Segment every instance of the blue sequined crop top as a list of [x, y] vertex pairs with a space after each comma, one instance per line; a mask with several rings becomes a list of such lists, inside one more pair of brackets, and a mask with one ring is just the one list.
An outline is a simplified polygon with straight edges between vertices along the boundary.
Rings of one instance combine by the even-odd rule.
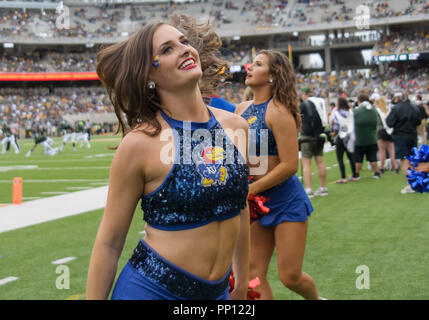
[[257, 155], [255, 156], [268, 155], [278, 155], [278, 151], [276, 142], [273, 133], [269, 128], [266, 123], [265, 119], [265, 115], [267, 107], [272, 98], [264, 103], [256, 105], [252, 103], [240, 116], [246, 119], [249, 125], [249, 154], [250, 156]]
[[169, 173], [163, 182], [157, 189], [141, 198], [141, 206], [144, 213], [144, 220], [153, 227], [162, 230], [182, 230], [194, 228], [216, 221], [229, 219], [239, 214], [241, 209], [246, 207], [248, 188], [248, 168], [245, 160], [231, 140], [226, 135], [222, 127], [208, 108], [211, 116], [209, 122], [185, 122], [172, 119], [161, 110], [161, 115], [171, 127], [175, 143], [175, 160]]

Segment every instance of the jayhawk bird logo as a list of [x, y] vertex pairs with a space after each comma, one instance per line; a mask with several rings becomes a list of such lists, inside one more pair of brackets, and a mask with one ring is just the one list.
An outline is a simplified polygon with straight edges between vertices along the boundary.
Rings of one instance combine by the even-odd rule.
[[247, 121], [248, 121], [248, 124], [253, 124], [257, 119], [257, 117], [256, 116], [252, 116], [250, 117], [249, 117]]
[[198, 164], [197, 169], [202, 178], [202, 183], [205, 187], [217, 185], [225, 185], [228, 175], [227, 169], [223, 165], [224, 154], [225, 152], [223, 148], [219, 147], [206, 147], [203, 151], [201, 155], [202, 163]]

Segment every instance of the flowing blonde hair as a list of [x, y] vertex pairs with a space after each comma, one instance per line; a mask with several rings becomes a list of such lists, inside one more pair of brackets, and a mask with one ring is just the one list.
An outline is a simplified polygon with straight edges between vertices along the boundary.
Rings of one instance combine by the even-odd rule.
[[387, 103], [385, 99], [386, 98], [380, 97], [379, 99], [375, 101], [375, 103], [376, 107], [380, 109], [384, 114], [387, 114], [389, 110], [388, 111]]

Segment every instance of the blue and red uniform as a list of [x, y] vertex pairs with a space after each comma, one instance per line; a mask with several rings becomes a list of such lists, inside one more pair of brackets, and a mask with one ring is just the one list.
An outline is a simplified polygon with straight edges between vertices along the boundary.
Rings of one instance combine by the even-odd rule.
[[[245, 208], [248, 190], [248, 170], [246, 161], [233, 143], [227, 136], [209, 108], [211, 119], [207, 122], [184, 122], [173, 119], [161, 111], [162, 116], [173, 130], [176, 150], [175, 160], [169, 173], [163, 182], [157, 189], [141, 198], [141, 206], [144, 213], [144, 219], [151, 227], [167, 231], [183, 230], [200, 227], [215, 221], [227, 220], [240, 214], [240, 210]], [[204, 299], [229, 299], [228, 286], [231, 269], [218, 281], [210, 281], [198, 277], [169, 262], [152, 249], [145, 241], [141, 240], [119, 277], [112, 295], [112, 299], [160, 299], [187, 299], [191, 300]]]
[[[272, 188], [261, 193], [261, 195], [269, 200], [263, 204], [270, 209], [269, 213], [262, 216], [258, 221], [261, 226], [275, 226], [285, 221], [294, 222], [302, 222], [306, 221], [313, 211], [311, 203], [303, 187], [301, 182], [295, 174], [283, 182]], [[265, 116], [268, 105], [272, 98], [264, 103], [255, 105], [253, 103], [240, 115], [247, 120], [250, 128], [249, 141], [251, 145], [249, 149], [249, 155], [264, 156], [278, 156], [277, 144], [273, 133], [269, 128], [265, 120]]]

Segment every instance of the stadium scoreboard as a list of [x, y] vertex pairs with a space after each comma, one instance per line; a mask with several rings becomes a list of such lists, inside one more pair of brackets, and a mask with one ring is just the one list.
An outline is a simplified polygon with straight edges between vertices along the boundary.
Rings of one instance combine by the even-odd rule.
[[420, 53], [404, 53], [402, 54], [394, 54], [382, 55], [378, 55], [376, 58], [378, 62], [388, 62], [407, 61], [414, 61], [419, 59]]

